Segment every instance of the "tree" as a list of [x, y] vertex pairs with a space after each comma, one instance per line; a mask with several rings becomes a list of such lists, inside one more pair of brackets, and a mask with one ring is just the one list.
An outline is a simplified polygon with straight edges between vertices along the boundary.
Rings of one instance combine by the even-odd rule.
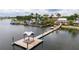
[[48, 17], [48, 14], [45, 14], [42, 16], [47, 17]]
[[74, 18], [75, 20], [74, 15], [69, 16], [67, 19], [70, 20], [74, 20]]
[[44, 21], [42, 21], [42, 25], [47, 26], [52, 26], [54, 24], [54, 20], [50, 19]]
[[43, 17], [45, 20], [48, 20], [48, 14], [44, 14]]
[[32, 19], [34, 14], [32, 12], [29, 16], [31, 20]]
[[16, 16], [16, 19], [20, 21], [25, 19], [24, 18], [23, 16], [22, 16]]
[[53, 14], [49, 17], [52, 18], [53, 18], [54, 15]]
[[34, 14], [36, 15], [36, 21], [38, 17], [38, 13]]
[[35, 14], [31, 13], [32, 16]]
[[78, 19], [78, 14], [73, 14], [75, 15], [72, 15], [66, 18], [69, 20], [76, 20], [77, 17]]
[[74, 15], [75, 21], [76, 19], [78, 16], [79, 15], [75, 13]]
[[35, 18], [36, 20], [36, 24], [38, 24], [41, 18], [39, 17], [41, 17], [40, 14], [36, 13], [35, 16], [36, 14]]
[[56, 16], [58, 16], [58, 18], [62, 15], [59, 13], [58, 12]]
[[73, 20], [69, 20], [69, 25], [73, 25]]

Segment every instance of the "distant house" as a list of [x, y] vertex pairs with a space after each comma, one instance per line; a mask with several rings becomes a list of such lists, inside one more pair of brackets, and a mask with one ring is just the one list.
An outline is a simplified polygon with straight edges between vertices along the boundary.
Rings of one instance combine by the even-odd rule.
[[67, 18], [58, 18], [56, 22], [56, 23], [60, 23], [67, 24], [68, 23]]
[[79, 24], [79, 20], [76, 20], [75, 23]]
[[33, 24], [34, 23], [36, 22], [36, 19], [31, 19]]
[[77, 18], [75, 22], [75, 23], [79, 24], [79, 18]]
[[32, 20], [26, 20], [25, 23], [29, 25], [31, 25], [37, 21], [34, 19], [30, 19]]
[[77, 18], [75, 22], [74, 20], [74, 24], [76, 25], [79, 25], [79, 18]]
[[62, 23], [67, 23], [67, 19], [65, 18], [59, 18], [58, 17], [57, 22]]
[[27, 20], [24, 22], [29, 25], [29, 22], [31, 21]]

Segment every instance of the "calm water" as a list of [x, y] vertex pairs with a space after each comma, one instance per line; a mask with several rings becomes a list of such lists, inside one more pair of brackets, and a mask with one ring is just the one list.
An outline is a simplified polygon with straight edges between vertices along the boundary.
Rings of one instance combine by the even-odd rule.
[[[75, 30], [60, 30], [56, 31], [52, 33], [51, 33], [48, 35], [40, 39], [44, 40], [44, 42], [39, 45], [33, 49], [36, 50], [60, 50], [65, 49], [63, 50], [70, 49], [79, 49], [79, 31]], [[23, 50], [23, 48], [17, 46], [13, 46], [11, 45], [12, 41], [12, 37], [14, 37], [15, 40], [14, 41], [18, 40], [22, 38], [23, 38], [23, 32], [26, 31], [33, 31], [35, 33], [35, 37], [36, 36], [48, 30], [50, 28], [45, 28], [33, 27], [29, 26], [17, 25], [10, 25], [10, 23], [11, 19], [7, 19], [3, 20], [0, 20], [0, 50], [14, 50], [12, 49], [17, 50]]]

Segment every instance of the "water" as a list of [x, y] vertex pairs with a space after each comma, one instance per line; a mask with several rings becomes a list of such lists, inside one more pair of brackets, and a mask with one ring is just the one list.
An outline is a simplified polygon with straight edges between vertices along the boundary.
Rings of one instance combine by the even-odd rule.
[[11, 45], [12, 41], [13, 36], [14, 37], [14, 41], [16, 41], [22, 38], [23, 38], [23, 33], [26, 31], [32, 31], [36, 34], [34, 35], [36, 36], [40, 34], [44, 31], [46, 31], [46, 29], [44, 28], [42, 29], [38, 27], [25, 26], [21, 25], [10, 25], [10, 23], [11, 19], [7, 19], [3, 20], [0, 20], [0, 49], [3, 50], [9, 50], [7, 49], [11, 50], [14, 49], [14, 48], [18, 50], [23, 49], [17, 46], [13, 46]]
[[[49, 34], [49, 35], [46, 36], [40, 39], [44, 40], [43, 43], [42, 43], [36, 47], [32, 49], [37, 50], [75, 50], [79, 49], [79, 31], [75, 30], [58, 30], [54, 32]], [[12, 37], [14, 37], [14, 41], [16, 41], [22, 38], [23, 38], [23, 32], [28, 31], [32, 31], [35, 33], [35, 37], [36, 36], [48, 30], [50, 28], [45, 28], [33, 27], [29, 26], [17, 25], [10, 25], [10, 23], [11, 19], [3, 19], [5, 20], [0, 20], [0, 50], [25, 50], [22, 48], [17, 46], [13, 46], [11, 45], [12, 41]]]
[[39, 45], [37, 48], [34, 49], [37, 49], [40, 50], [38, 49], [42, 50], [40, 49], [45, 50], [75, 50], [79, 49], [79, 32], [76, 32], [75, 36], [73, 36], [75, 35], [70, 32], [65, 30], [59, 30], [57, 33], [56, 31], [50, 34], [45, 37], [44, 36], [43, 48], [40, 48], [41, 46], [41, 44], [39, 48]]

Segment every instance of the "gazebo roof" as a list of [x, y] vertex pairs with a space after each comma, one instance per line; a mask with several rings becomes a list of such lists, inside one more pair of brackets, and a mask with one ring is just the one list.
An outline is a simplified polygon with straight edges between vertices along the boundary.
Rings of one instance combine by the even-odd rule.
[[22, 34], [29, 36], [30, 36], [35, 33], [31, 31], [28, 32], [26, 31]]

